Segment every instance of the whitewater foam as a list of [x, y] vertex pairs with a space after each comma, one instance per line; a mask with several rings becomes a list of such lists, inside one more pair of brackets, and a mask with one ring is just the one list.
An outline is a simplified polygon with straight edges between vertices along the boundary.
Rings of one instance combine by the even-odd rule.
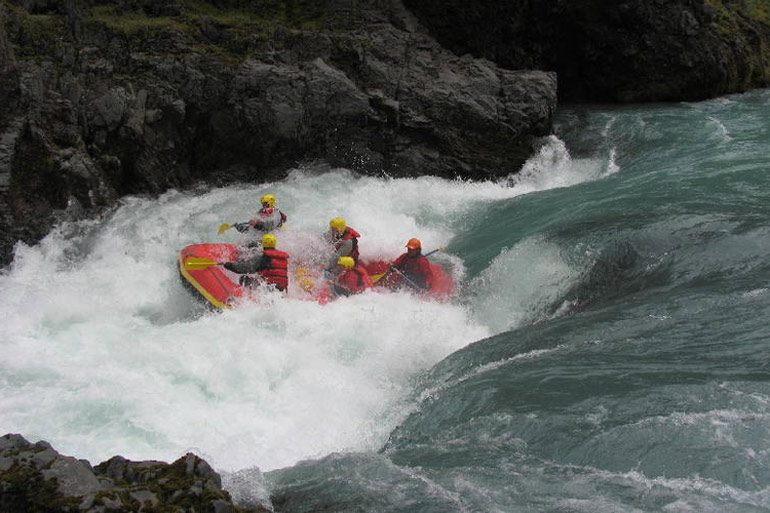
[[[207, 312], [182, 285], [176, 266], [177, 251], [188, 244], [203, 242], [243, 242], [246, 237], [233, 230], [217, 236], [219, 224], [248, 220], [257, 208], [256, 199], [266, 191], [276, 195], [290, 222], [278, 233], [279, 246], [292, 254], [292, 265], [315, 265], [326, 248], [321, 239], [331, 217], [343, 216], [362, 234], [361, 255], [391, 258], [401, 253], [407, 239], [420, 236], [426, 250], [447, 245], [490, 204], [551, 185], [534, 172], [512, 189], [506, 183], [453, 181], [436, 178], [397, 179], [362, 177], [345, 170], [310, 170], [294, 170], [286, 180], [270, 184], [234, 186], [207, 191], [169, 192], [158, 198], [129, 197], [105, 219], [63, 224], [36, 246], [17, 245], [13, 265], [0, 276], [0, 294], [11, 299], [1, 304], [0, 423], [4, 430], [51, 442], [60, 451], [98, 463], [118, 453], [130, 459], [175, 459], [191, 450], [222, 471], [250, 468], [269, 470], [336, 451], [378, 449], [412, 406], [403, 403], [416, 377], [459, 348], [494, 333], [498, 327], [473, 314], [459, 302], [437, 303], [405, 293], [370, 293], [325, 305], [277, 296], [221, 313]], [[463, 277], [463, 261], [455, 255], [442, 256], [457, 278]]]

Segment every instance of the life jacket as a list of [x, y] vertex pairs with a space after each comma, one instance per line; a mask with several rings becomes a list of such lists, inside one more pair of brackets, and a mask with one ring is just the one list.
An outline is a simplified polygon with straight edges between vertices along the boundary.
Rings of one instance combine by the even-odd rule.
[[363, 291], [368, 288], [373, 288], [374, 285], [365, 269], [361, 266], [357, 265], [344, 273], [340, 278], [339, 285], [346, 289], [350, 293], [358, 293]]
[[419, 255], [413, 258], [405, 255], [397, 267], [400, 271], [407, 275], [414, 275], [416, 270], [417, 265], [420, 261], [421, 258], [425, 258], [421, 255]]
[[273, 249], [264, 249], [262, 262], [257, 272], [265, 281], [273, 284], [280, 288], [284, 289], [288, 287], [288, 261], [289, 255], [285, 252]]
[[421, 254], [411, 258], [407, 253], [399, 258], [396, 264], [397, 269], [414, 281], [421, 287], [429, 287], [430, 265], [426, 257]]
[[358, 243], [359, 233], [350, 227], [346, 227], [343, 233], [337, 238], [337, 242], [335, 244], [335, 249], [339, 249], [344, 241], [349, 240], [353, 240], [352, 244], [353, 246], [351, 252], [346, 256], [350, 256], [357, 263], [359, 258]]

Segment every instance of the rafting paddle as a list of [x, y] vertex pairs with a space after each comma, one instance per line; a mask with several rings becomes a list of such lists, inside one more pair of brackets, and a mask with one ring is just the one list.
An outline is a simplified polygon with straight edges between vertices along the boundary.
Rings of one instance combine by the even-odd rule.
[[218, 231], [218, 234], [222, 234], [229, 229], [234, 227], [240, 231], [241, 231], [249, 225], [249, 223], [247, 222], [239, 222], [241, 223], [227, 224], [221, 224]]
[[391, 267], [391, 270], [396, 273], [409, 285], [413, 288], [417, 290], [425, 290], [425, 287], [423, 287], [414, 282], [413, 280], [409, 278], [403, 273], [398, 269], [394, 267]]
[[185, 270], [199, 270], [204, 269], [212, 266], [225, 264], [224, 263], [216, 262], [205, 258], [197, 257], [190, 257], [185, 260], [184, 265]]

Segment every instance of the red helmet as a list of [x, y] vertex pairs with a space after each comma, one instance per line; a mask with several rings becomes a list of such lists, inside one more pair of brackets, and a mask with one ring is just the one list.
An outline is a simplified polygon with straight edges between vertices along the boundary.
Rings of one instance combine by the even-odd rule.
[[412, 238], [407, 242], [406, 247], [409, 249], [421, 249], [421, 241], [416, 238]]

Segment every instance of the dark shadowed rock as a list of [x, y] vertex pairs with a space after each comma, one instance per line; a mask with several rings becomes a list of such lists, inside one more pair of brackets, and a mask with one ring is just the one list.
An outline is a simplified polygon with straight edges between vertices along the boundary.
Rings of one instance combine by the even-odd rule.
[[[36, 243], [59, 220], [98, 212], [126, 194], [158, 193], [202, 180], [217, 183], [236, 180], [259, 181], [280, 178], [289, 168], [305, 160], [320, 160], [368, 173], [410, 176], [425, 174], [482, 178], [514, 173], [550, 131], [556, 103], [556, 76], [548, 72], [504, 70], [488, 60], [457, 56], [441, 48], [398, 0], [330, 0], [303, 3], [216, 1], [204, 12], [181, 2], [107, 1], [57, 3], [40, 0], [16, 0], [7, 8], [0, 37], [0, 57], [9, 69], [0, 80], [0, 261], [8, 263], [14, 242]], [[241, 9], [237, 17], [205, 14], [214, 8]], [[272, 15], [280, 21], [266, 27], [262, 18]]]
[[599, 0], [545, 0], [537, 2], [518, 0], [503, 2], [488, 0], [469, 2], [458, 0], [405, 0], [406, 4], [431, 31], [438, 41], [455, 51], [488, 58], [506, 68], [529, 68], [554, 70], [559, 74], [560, 98], [565, 100], [638, 102], [643, 101], [699, 100], [770, 84], [770, 17], [761, 2], [747, 2], [692, 0], [626, 0], [615, 2]]

